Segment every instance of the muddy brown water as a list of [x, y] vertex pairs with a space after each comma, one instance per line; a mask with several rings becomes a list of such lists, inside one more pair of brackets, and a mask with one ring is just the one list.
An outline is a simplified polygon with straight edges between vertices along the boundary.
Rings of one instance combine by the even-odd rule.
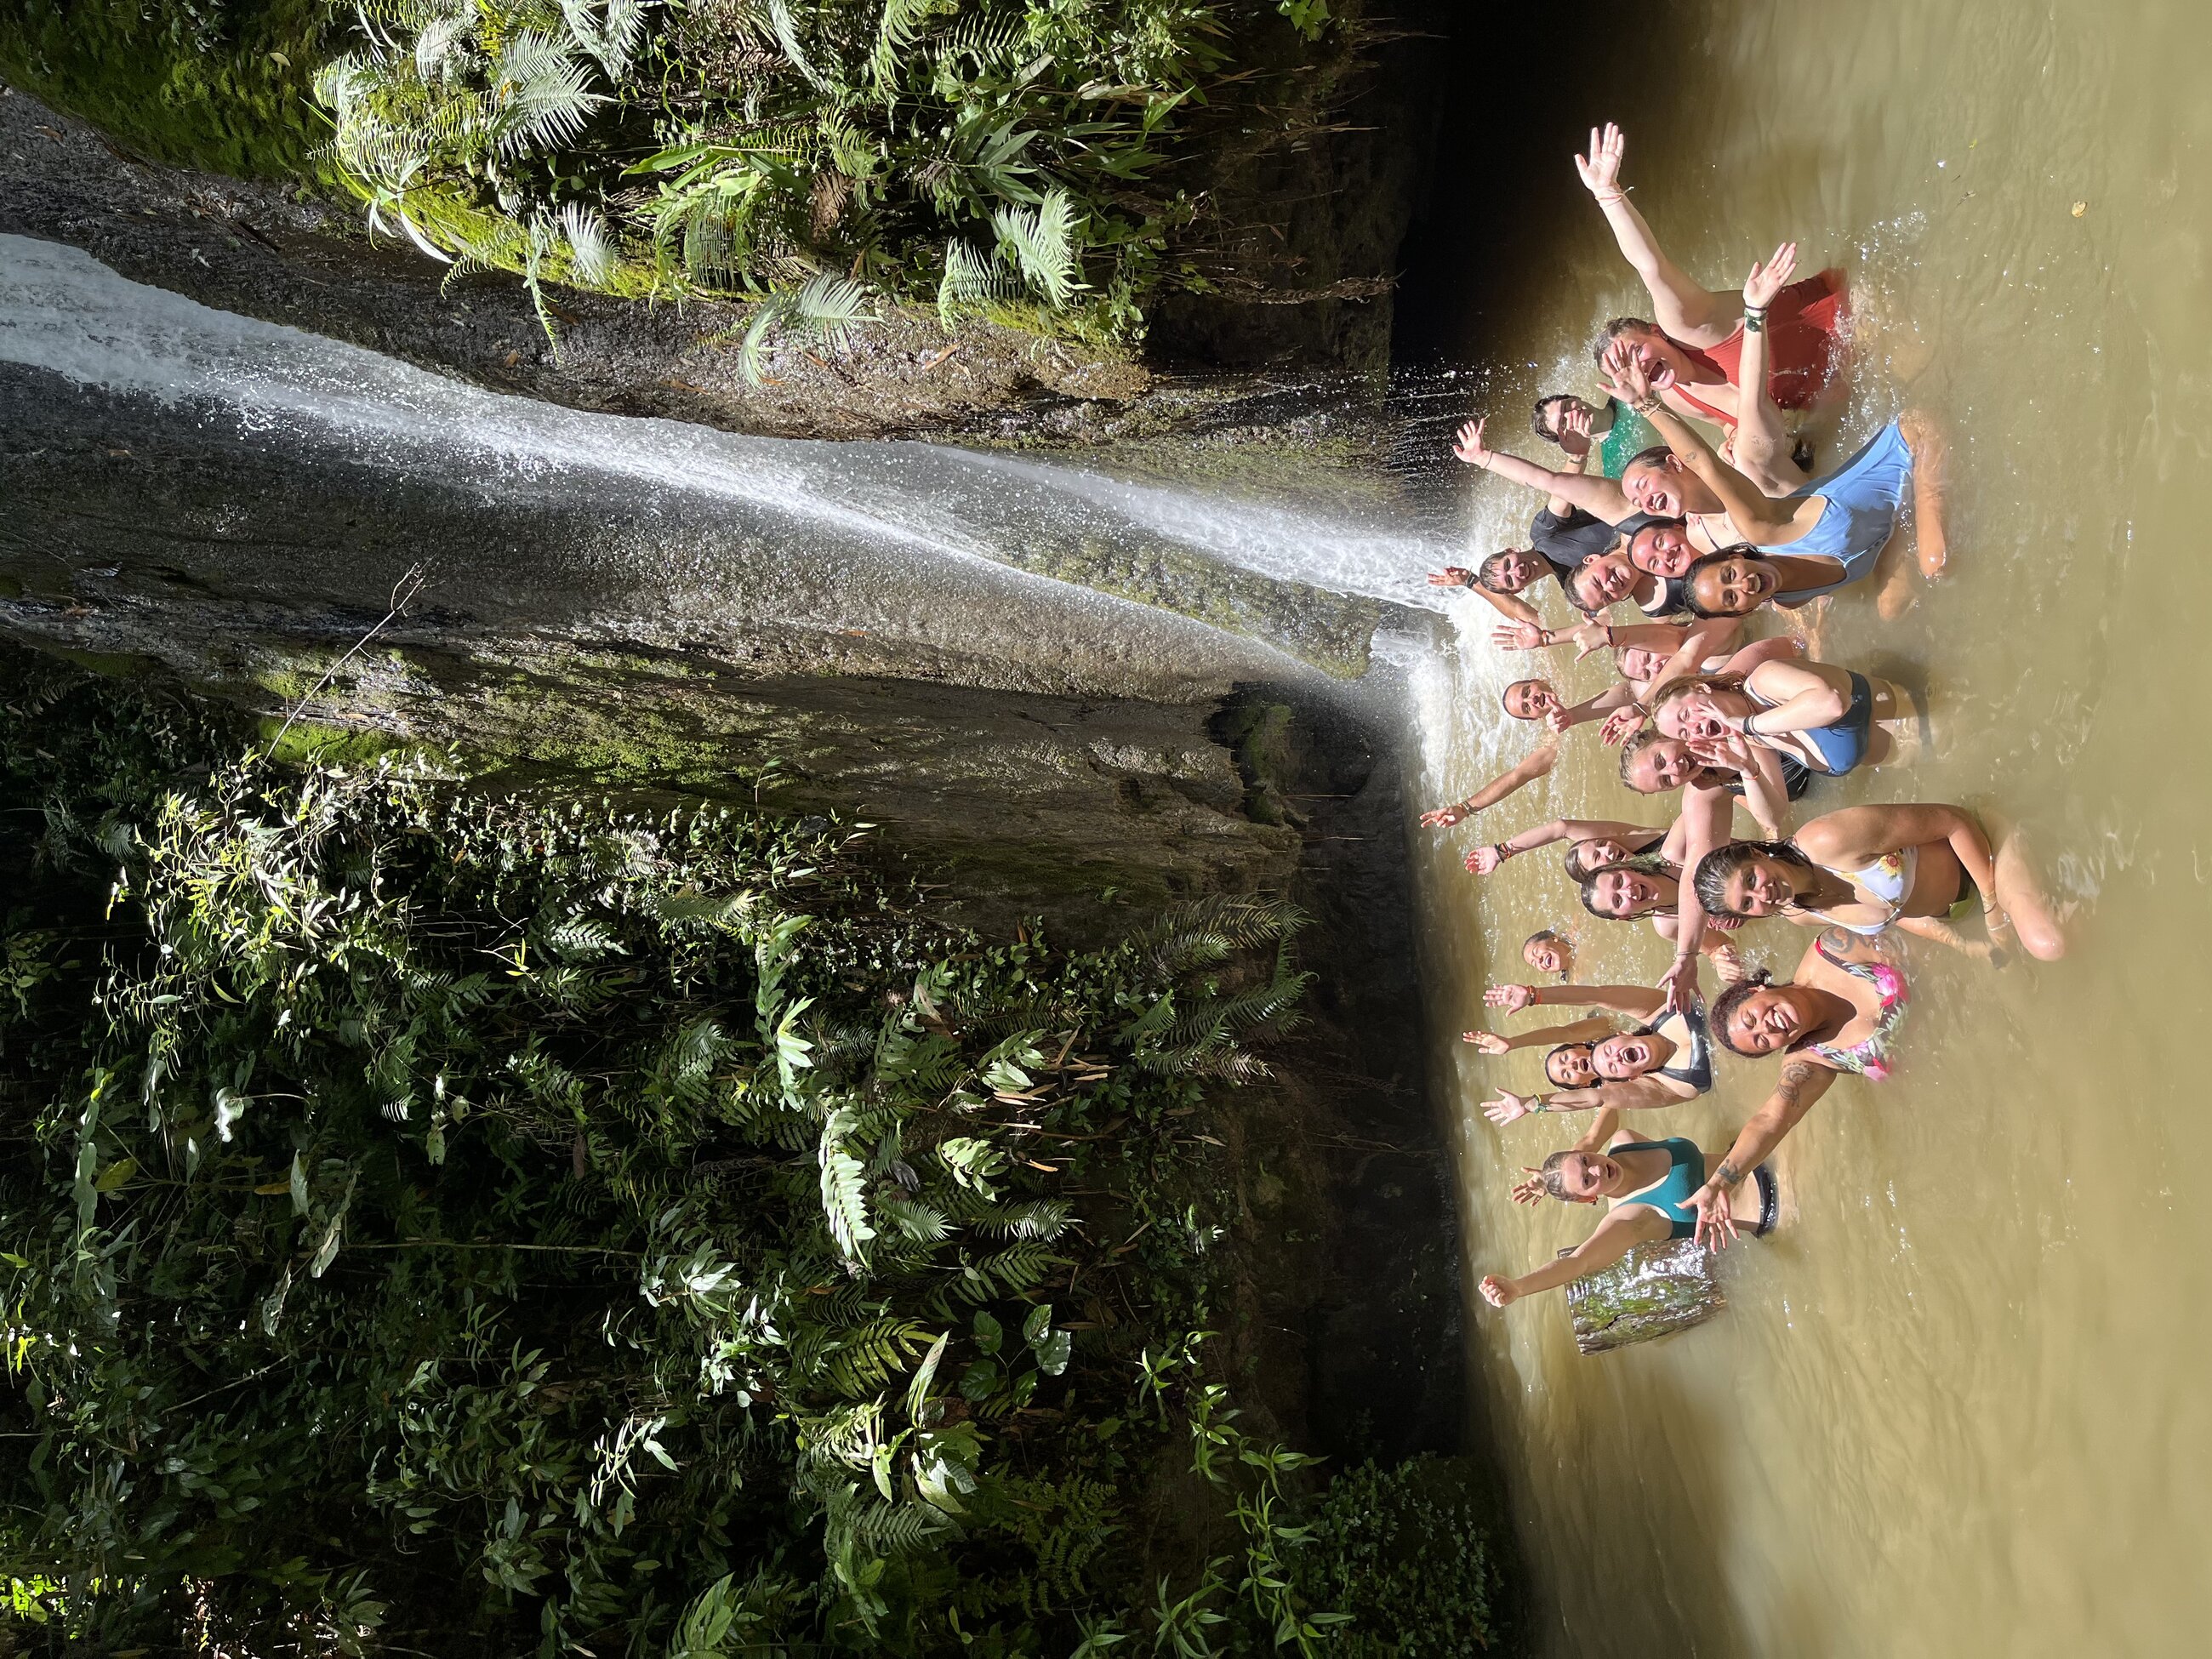
[[[2056, 896], [2075, 906], [2069, 960], [1992, 970], [1912, 940], [1902, 953], [1916, 997], [1893, 1081], [1839, 1083], [1781, 1151], [1791, 1223], [1777, 1241], [1729, 1252], [1725, 1315], [1669, 1340], [1594, 1359], [1577, 1357], [1559, 1295], [1468, 1315], [1487, 1427], [1503, 1447], [1534, 1577], [1541, 1650], [1565, 1655], [2182, 1655], [2212, 1647], [2197, 1587], [2212, 1541], [2212, 1401], [2204, 1326], [2212, 1242], [2205, 1056], [2212, 1021], [2212, 784], [2201, 690], [2212, 594], [2206, 520], [2212, 490], [2211, 12], [2198, 5], [1859, 2], [1817, 10], [1723, 3], [1653, 15], [1650, 68], [1671, 77], [1659, 126], [1620, 100], [1636, 199], [1685, 267], [1724, 286], [1784, 237], [1850, 271], [1861, 320], [1852, 402], [1820, 444], [1831, 459], [1907, 404], [1932, 410], [1954, 434], [1950, 575], [1889, 624], [1859, 592], [1832, 608], [1825, 654], [1917, 684], [1929, 703], [1931, 741], [1912, 762], [1829, 786], [1808, 807], [1899, 799], [1960, 802], [2028, 834]], [[1587, 728], [1552, 779], [1419, 854], [1439, 1065], [1456, 1091], [1469, 1288], [1485, 1271], [1522, 1272], [1588, 1231], [1588, 1212], [1507, 1203], [1511, 1172], [1571, 1139], [1546, 1119], [1495, 1130], [1476, 1109], [1493, 1086], [1540, 1087], [1535, 1051], [1486, 1061], [1457, 1042], [1491, 977], [1522, 980], [1516, 943], [1535, 926], [1572, 920], [1587, 980], [1651, 979], [1669, 952], [1651, 932], [1583, 917], [1553, 849], [1478, 883], [1458, 868], [1464, 850], [1560, 813], [1640, 816]], [[1487, 300], [1498, 428], [1524, 454], [1531, 394], [1588, 384], [1583, 344], [1599, 320], [1645, 303], [1562, 153], [1556, 221], [1528, 227], [1531, 280], [1511, 307]], [[1459, 654], [1420, 675], [1425, 793], [1452, 799], [1528, 750], [1494, 700], [1512, 672], [1469, 608]], [[1716, 1095], [1637, 1125], [1719, 1146], [1763, 1097], [1775, 1067], [1731, 1060]], [[1534, 504], [1499, 480], [1468, 481], [1474, 550], [1512, 541]], [[1786, 972], [1810, 935], [1774, 921], [1746, 935], [1751, 957]], [[1558, 677], [1578, 697], [1603, 684], [1596, 659]]]

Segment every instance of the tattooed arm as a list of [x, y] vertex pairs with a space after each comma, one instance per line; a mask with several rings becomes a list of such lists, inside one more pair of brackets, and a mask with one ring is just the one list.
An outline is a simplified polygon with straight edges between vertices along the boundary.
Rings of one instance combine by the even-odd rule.
[[1735, 1235], [1729, 1202], [1733, 1190], [1764, 1160], [1835, 1081], [1835, 1068], [1802, 1055], [1792, 1055], [1785, 1060], [1774, 1092], [1742, 1128], [1726, 1157], [1689, 1201], [1698, 1213], [1697, 1237], [1718, 1249]]

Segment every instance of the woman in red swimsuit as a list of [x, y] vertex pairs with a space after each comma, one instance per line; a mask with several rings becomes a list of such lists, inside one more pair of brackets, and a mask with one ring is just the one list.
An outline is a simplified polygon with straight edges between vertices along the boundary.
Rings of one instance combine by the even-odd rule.
[[[1632, 340], [1656, 389], [1665, 383], [1661, 396], [1680, 414], [1717, 422], [1733, 433], [1739, 419], [1739, 365], [1744, 338], [1744, 303], [1739, 293], [1711, 290], [1694, 282], [1667, 257], [1619, 181], [1626, 149], [1625, 135], [1610, 123], [1602, 131], [1592, 130], [1590, 155], [1576, 158], [1577, 171], [1605, 214], [1624, 255], [1638, 273], [1650, 294], [1656, 322], [1624, 317], [1608, 324], [1598, 356], [1617, 337]], [[1811, 408], [1842, 363], [1850, 307], [1841, 270], [1829, 270], [1780, 289], [1765, 312], [1769, 389], [1774, 404], [1785, 410]]]

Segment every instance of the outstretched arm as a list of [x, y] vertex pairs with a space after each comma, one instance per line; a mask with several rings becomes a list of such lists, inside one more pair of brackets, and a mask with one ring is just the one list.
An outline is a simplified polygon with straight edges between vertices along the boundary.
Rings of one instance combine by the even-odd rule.
[[1765, 1159], [1834, 1082], [1836, 1071], [1799, 1055], [1786, 1059], [1776, 1089], [1766, 1102], [1745, 1125], [1723, 1160], [1689, 1201], [1699, 1214], [1696, 1237], [1717, 1249], [1735, 1235], [1730, 1200], [1734, 1189]]
[[1516, 622], [1534, 624], [1540, 614], [1532, 605], [1516, 596], [1495, 593], [1480, 585], [1475, 572], [1462, 567], [1448, 566], [1441, 571], [1430, 573], [1427, 577], [1428, 586], [1466, 588], [1488, 602], [1493, 608]]
[[1698, 620], [1687, 629], [1679, 630], [1681, 642], [1645, 688], [1644, 701], [1648, 704], [1655, 701], [1659, 691], [1672, 680], [1699, 672], [1702, 662], [1727, 652], [1742, 631], [1741, 618], [1716, 617]]
[[1649, 828], [1616, 821], [1556, 819], [1485, 848], [1477, 848], [1468, 855], [1467, 866], [1473, 874], [1490, 874], [1509, 858], [1534, 851], [1562, 840], [1577, 842], [1600, 837], [1628, 841], [1655, 833]]
[[1716, 294], [1697, 283], [1669, 259], [1620, 182], [1626, 149], [1625, 134], [1610, 122], [1602, 130], [1592, 129], [1589, 155], [1576, 156], [1577, 172], [1604, 213], [1623, 256], [1638, 272], [1652, 300], [1656, 321], [1662, 331], [1694, 346], [1717, 343], [1732, 326], [1736, 314], [1728, 295]]
[[1795, 518], [1804, 500], [1770, 495], [1754, 482], [1719, 457], [1692, 426], [1655, 397], [1638, 359], [1618, 343], [1607, 355], [1604, 366], [1616, 393], [1649, 419], [1676, 456], [1715, 492], [1739, 532], [1753, 542], [1774, 543], [1795, 529]]
[[1738, 468], [1767, 491], [1784, 480], [1779, 470], [1788, 459], [1789, 447], [1779, 410], [1771, 396], [1766, 312], [1795, 271], [1796, 244], [1784, 242], [1764, 264], [1755, 264], [1742, 289], [1745, 331], [1738, 368], [1739, 392], [1736, 404], [1739, 419], [1730, 452]]
[[1559, 750], [1556, 741], [1542, 745], [1516, 766], [1459, 803], [1423, 813], [1421, 822], [1426, 827], [1450, 827], [1508, 797], [1528, 783], [1550, 773], [1556, 765]]
[[1458, 432], [1453, 452], [1458, 459], [1577, 507], [1613, 526], [1633, 515], [1636, 510], [1613, 480], [1549, 470], [1529, 461], [1489, 449], [1482, 441], [1486, 419], [1468, 421]]
[[1741, 729], [1749, 736], [1772, 736], [1829, 725], [1841, 720], [1849, 708], [1852, 691], [1848, 671], [1824, 664], [1778, 660], [1759, 665], [1747, 679], [1753, 691], [1773, 705], [1743, 718]]
[[1619, 1261], [1635, 1244], [1661, 1237], [1670, 1229], [1666, 1220], [1652, 1207], [1640, 1204], [1610, 1212], [1589, 1239], [1568, 1255], [1559, 1257], [1518, 1278], [1485, 1277], [1478, 1288], [1487, 1301], [1501, 1308], [1519, 1298], [1571, 1283]]
[[1535, 1029], [1511, 1035], [1484, 1030], [1471, 1030], [1462, 1033], [1462, 1040], [1487, 1055], [1497, 1056], [1521, 1048], [1583, 1042], [1596, 1042], [1616, 1034], [1613, 1022], [1600, 1017], [1591, 1017], [1561, 1025]]

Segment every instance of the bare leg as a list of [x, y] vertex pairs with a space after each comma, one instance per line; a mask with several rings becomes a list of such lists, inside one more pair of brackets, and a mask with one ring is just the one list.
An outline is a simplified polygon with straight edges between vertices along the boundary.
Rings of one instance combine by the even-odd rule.
[[2068, 948], [2062, 928], [2027, 859], [2020, 834], [2014, 831], [1996, 848], [1994, 858], [1996, 902], [2010, 920], [2023, 949], [2040, 961], [2061, 960]]
[[1911, 565], [1905, 552], [1908, 538], [1902, 525], [1895, 531], [1877, 557], [1875, 568], [1877, 613], [1884, 621], [1893, 620], [1911, 606], [1915, 596], [1910, 580]]
[[1923, 410], [1908, 410], [1899, 417], [1899, 430], [1914, 458], [1912, 483], [1914, 521], [1918, 547], [1918, 563], [1923, 577], [1933, 581], [1942, 573], [1948, 560], [1948, 539], [1942, 517], [1948, 482], [1948, 447], [1939, 428]]
[[1942, 919], [1936, 917], [1908, 917], [1899, 919], [1896, 924], [1900, 929], [1918, 937], [1929, 939], [1975, 959], [1988, 963], [1996, 952], [1989, 943], [1967, 939]]

